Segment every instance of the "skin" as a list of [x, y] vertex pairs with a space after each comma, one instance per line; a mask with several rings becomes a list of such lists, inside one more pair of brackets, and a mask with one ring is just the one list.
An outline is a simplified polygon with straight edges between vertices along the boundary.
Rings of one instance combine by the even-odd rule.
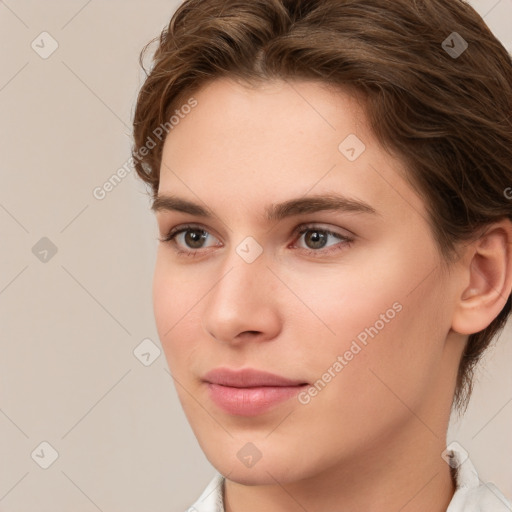
[[[470, 245], [448, 273], [429, 228], [423, 198], [404, 180], [401, 160], [385, 152], [369, 130], [362, 106], [354, 96], [311, 82], [272, 82], [252, 89], [227, 79], [219, 79], [194, 94], [199, 104], [169, 133], [164, 146], [159, 194], [175, 195], [208, 207], [216, 216], [209, 219], [177, 211], [156, 211], [159, 234], [163, 239], [172, 228], [191, 223], [208, 234], [201, 249], [182, 233], [172, 242], [159, 243], [153, 283], [153, 296], [156, 325], [183, 409], [206, 457], [227, 478], [225, 488], [226, 512], [329, 510], [388, 512], [444, 512], [455, 490], [447, 463], [442, 459], [458, 365], [468, 334], [489, 323], [504, 305], [503, 294], [512, 287], [510, 272], [510, 224], [496, 230], [487, 242], [487, 257], [495, 256], [496, 275], [485, 275], [486, 265], [475, 266], [479, 245]], [[395, 302], [403, 307], [307, 405], [294, 398], [261, 415], [247, 418], [224, 413], [210, 400], [202, 376], [214, 367], [255, 368], [310, 383], [316, 382], [364, 329], [374, 325]], [[369, 203], [377, 214], [324, 211], [269, 222], [262, 216], [266, 206], [291, 199], [334, 192]], [[308, 235], [294, 234], [294, 228], [306, 224], [354, 238], [350, 245], [331, 235], [320, 250]], [[352, 163], [337, 148], [350, 133], [365, 143], [366, 150]], [[253, 263], [246, 263], [235, 250], [247, 236], [252, 236], [264, 251]], [[236, 454], [248, 441], [257, 447], [262, 457], [253, 467], [245, 467]], [[195, 251], [193, 258], [178, 254], [176, 249]]]

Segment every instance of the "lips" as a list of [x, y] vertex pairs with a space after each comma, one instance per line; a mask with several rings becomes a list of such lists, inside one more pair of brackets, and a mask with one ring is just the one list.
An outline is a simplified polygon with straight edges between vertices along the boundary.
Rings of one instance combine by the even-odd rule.
[[260, 387], [268, 386], [271, 387], [286, 387], [303, 385], [308, 383], [298, 380], [288, 379], [278, 375], [266, 372], [248, 368], [243, 370], [236, 371], [225, 368], [217, 368], [207, 373], [203, 378], [204, 381], [211, 383], [225, 386], [241, 388]]
[[296, 395], [303, 387], [309, 385], [303, 381], [290, 379], [274, 374], [251, 369], [247, 369], [235, 371], [224, 368], [217, 368], [207, 373], [203, 378], [208, 390], [209, 397], [220, 409], [232, 415], [243, 416], [253, 416], [261, 414]]

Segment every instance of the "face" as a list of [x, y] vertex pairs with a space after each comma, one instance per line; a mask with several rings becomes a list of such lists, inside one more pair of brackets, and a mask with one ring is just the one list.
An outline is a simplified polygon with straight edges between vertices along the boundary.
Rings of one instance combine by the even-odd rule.
[[[457, 373], [443, 374], [455, 287], [440, 265], [441, 259], [427, 223], [427, 214], [422, 198], [404, 181], [402, 163], [384, 151], [369, 130], [361, 104], [351, 95], [310, 82], [274, 82], [252, 89], [225, 79], [215, 81], [194, 95], [198, 105], [173, 128], [164, 145], [159, 196], [173, 196], [174, 201], [161, 200], [156, 213], [160, 238], [173, 237], [159, 243], [152, 294], [157, 327], [182, 406], [201, 447], [212, 464], [229, 479], [248, 484], [295, 481], [317, 475], [328, 468], [355, 463], [410, 428], [413, 409], [421, 418], [440, 397], [435, 395]], [[288, 380], [275, 380], [242, 371], [248, 369], [271, 373]], [[218, 368], [235, 372], [230, 375], [210, 373]]]

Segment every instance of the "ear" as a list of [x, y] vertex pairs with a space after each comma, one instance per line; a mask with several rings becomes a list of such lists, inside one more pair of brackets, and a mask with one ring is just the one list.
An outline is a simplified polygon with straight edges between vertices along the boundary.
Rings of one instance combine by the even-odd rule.
[[452, 328], [455, 332], [466, 335], [473, 334], [485, 329], [498, 315], [505, 305], [512, 290], [512, 223], [509, 218], [489, 225], [481, 236], [467, 247], [463, 271], [464, 281], [461, 286], [461, 292], [454, 310], [452, 322]]

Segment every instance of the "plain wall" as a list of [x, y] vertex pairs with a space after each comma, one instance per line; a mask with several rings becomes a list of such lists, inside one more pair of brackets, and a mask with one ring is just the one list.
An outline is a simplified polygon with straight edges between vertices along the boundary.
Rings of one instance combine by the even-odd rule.
[[[1, 336], [0, 383], [0, 510], [25, 512], [154, 511], [184, 511], [198, 497], [214, 473], [198, 445], [180, 407], [163, 354], [146, 367], [132, 353], [144, 338], [159, 344], [153, 316], [151, 291], [157, 232], [146, 189], [131, 172], [102, 201], [94, 197], [93, 190], [102, 185], [128, 161], [134, 101], [143, 76], [138, 64], [138, 51], [166, 25], [178, 1], [58, 1], [0, 1], [0, 112], [1, 170], [0, 207], [0, 314]], [[457, 440], [470, 453], [482, 480], [493, 481], [508, 497], [512, 497], [512, 374], [512, 330], [509, 324], [496, 346], [487, 356], [468, 411], [462, 422], [452, 424], [448, 441]], [[473, 4], [506, 47], [512, 51], [512, 0], [475, 0]], [[58, 42], [58, 49], [45, 60], [30, 45], [45, 30]], [[51, 455], [49, 450], [39, 446], [45, 440], [60, 454], [47, 470], [35, 462]], [[47, 38], [37, 51], [49, 51], [51, 42]]]

